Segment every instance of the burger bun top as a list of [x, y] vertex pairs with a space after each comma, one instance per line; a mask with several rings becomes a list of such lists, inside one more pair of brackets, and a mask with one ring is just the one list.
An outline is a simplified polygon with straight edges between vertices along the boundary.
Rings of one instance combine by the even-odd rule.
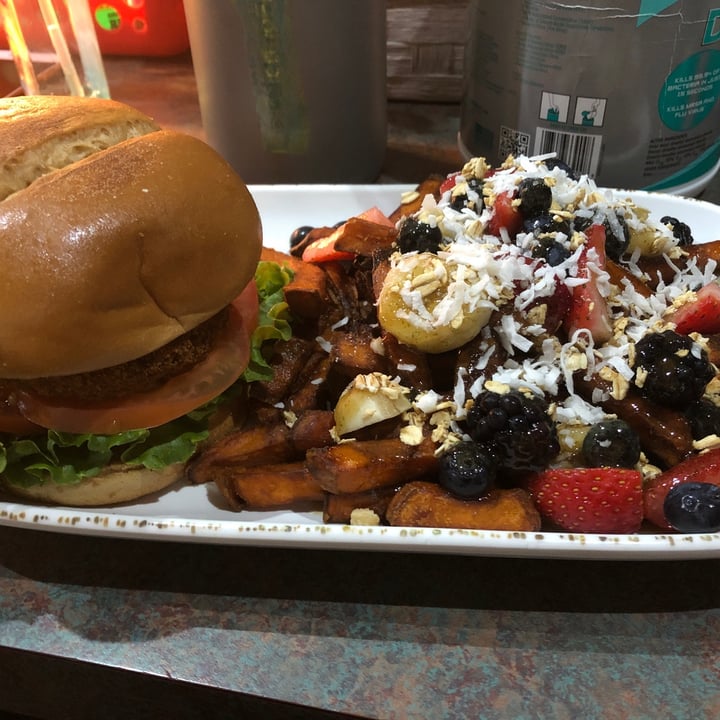
[[[203, 141], [182, 133], [158, 130], [151, 120], [119, 103], [89, 99], [38, 99], [38, 112], [30, 112], [31, 97], [21, 99], [15, 119], [7, 110], [7, 101], [0, 102], [0, 131], [17, 134], [14, 157], [22, 187], [11, 187], [0, 205], [0, 264], [5, 272], [0, 288], [0, 377], [24, 379], [86, 372], [127, 362], [155, 350], [216, 314], [236, 297], [253, 277], [261, 251], [262, 235], [257, 208], [243, 181], [220, 155]], [[79, 142], [85, 127], [91, 136], [102, 136], [102, 142]]]

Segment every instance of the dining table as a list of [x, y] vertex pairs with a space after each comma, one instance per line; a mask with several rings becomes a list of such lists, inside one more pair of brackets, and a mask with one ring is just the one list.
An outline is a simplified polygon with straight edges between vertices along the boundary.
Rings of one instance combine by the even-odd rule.
[[[0, 717], [56, 719], [229, 718], [364, 718], [380, 720], [658, 720], [708, 720], [720, 717], [720, 551], [647, 557], [607, 553], [597, 557], [523, 553], [435, 552], [432, 547], [324, 546], [320, 542], [299, 546], [253, 542], [195, 542], [191, 538], [75, 532], [72, 525], [30, 527], [0, 515]], [[460, 103], [388, 101], [387, 156], [377, 183], [415, 184], [431, 173], [449, 173], [462, 165], [457, 143]], [[146, 111], [161, 125], [204, 137], [191, 55], [161, 58], [107, 56], [106, 69], [112, 96]], [[701, 198], [720, 203], [720, 180], [711, 181]]]

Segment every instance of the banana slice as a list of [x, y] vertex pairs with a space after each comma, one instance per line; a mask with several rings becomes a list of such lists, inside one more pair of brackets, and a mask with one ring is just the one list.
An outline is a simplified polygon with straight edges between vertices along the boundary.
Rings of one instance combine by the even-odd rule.
[[338, 435], [343, 435], [398, 416], [412, 408], [408, 396], [410, 389], [381, 373], [371, 373], [367, 375], [358, 375], [341, 394], [334, 410], [335, 428]]
[[378, 301], [378, 318], [381, 326], [403, 343], [429, 353], [440, 353], [460, 347], [476, 336], [489, 320], [493, 307], [480, 287], [478, 272], [468, 265], [447, 263], [432, 252], [394, 256], [393, 265], [386, 276]]
[[680, 253], [677, 243], [670, 232], [651, 220], [647, 209], [633, 206], [626, 210], [626, 220], [629, 231], [629, 240], [627, 253], [638, 251], [644, 256], [658, 256], [665, 254], [676, 258]]

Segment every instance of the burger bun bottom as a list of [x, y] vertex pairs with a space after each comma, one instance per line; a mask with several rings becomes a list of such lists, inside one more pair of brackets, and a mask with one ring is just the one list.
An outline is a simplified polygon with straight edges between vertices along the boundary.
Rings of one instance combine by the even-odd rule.
[[62, 484], [49, 482], [25, 487], [11, 484], [1, 479], [2, 488], [10, 494], [45, 504], [50, 504], [74, 507], [92, 507], [117, 504], [132, 501], [142, 497], [165, 489], [182, 478], [185, 467], [183, 463], [176, 463], [157, 471], [141, 467], [117, 464], [109, 466], [97, 475], [76, 483]]
[[[27, 486], [22, 486], [10, 483], [0, 474], [0, 489], [11, 495], [24, 498], [45, 505], [59, 505], [71, 507], [99, 507], [131, 502], [166, 489], [185, 477], [187, 466], [186, 462], [178, 462], [159, 470], [153, 470], [140, 466], [117, 463], [109, 465], [98, 474], [75, 483], [60, 484], [52, 482], [48, 482]], [[234, 422], [230, 407], [220, 407], [209, 421], [209, 437], [198, 447], [200, 451], [230, 432], [234, 426]]]

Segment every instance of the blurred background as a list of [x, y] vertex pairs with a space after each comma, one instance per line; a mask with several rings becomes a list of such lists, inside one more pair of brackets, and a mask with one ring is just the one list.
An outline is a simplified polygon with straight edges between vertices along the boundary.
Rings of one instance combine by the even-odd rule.
[[[468, 30], [467, 16], [471, 0], [387, 0], [387, 95], [390, 100], [441, 102], [460, 102], [462, 95], [463, 61]], [[146, 56], [158, 58], [184, 54], [190, 49], [183, 0], [87, 0], [93, 17], [99, 46], [103, 56]], [[3, 30], [0, 34], [0, 59], [0, 92], [4, 95], [19, 91], [20, 81], [8, 49]], [[48, 35], [43, 25], [25, 26], [29, 46], [37, 48], [44, 46], [49, 49]], [[31, 18], [36, 17], [32, 5], [37, 6], [37, 0], [14, 0], [19, 14], [26, 11]], [[7, 0], [2, 0], [0, 6], [8, 6]]]

